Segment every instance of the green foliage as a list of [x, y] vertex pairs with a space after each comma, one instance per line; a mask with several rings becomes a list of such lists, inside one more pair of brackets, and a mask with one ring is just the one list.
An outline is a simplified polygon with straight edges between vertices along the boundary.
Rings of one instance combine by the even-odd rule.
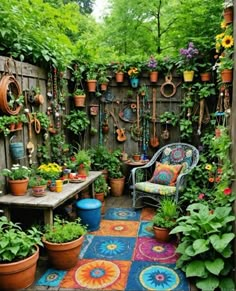
[[28, 187], [29, 185], [29, 189], [30, 188], [37, 186], [40, 186], [47, 185], [48, 180], [47, 180], [40, 176], [36, 175], [31, 177], [30, 176]]
[[160, 115], [160, 122], [163, 123], [171, 124], [172, 126], [176, 126], [176, 125], [178, 121], [178, 116], [173, 112], [168, 111], [164, 112], [164, 113]]
[[41, 238], [41, 232], [34, 227], [24, 232], [18, 223], [14, 223], [8, 220], [6, 216], [0, 216], [0, 234], [1, 238], [0, 243], [0, 263], [6, 263], [15, 262], [26, 258], [32, 255], [36, 250], [34, 245], [42, 245]]
[[80, 221], [80, 218], [75, 219], [77, 220], [72, 221], [68, 221], [59, 217], [60, 216], [56, 216], [54, 219], [54, 224], [52, 225], [47, 225], [45, 226], [44, 239], [52, 243], [63, 243], [72, 241], [79, 238], [87, 233], [86, 226], [83, 226]]
[[86, 113], [86, 112], [74, 109], [75, 110], [71, 110], [69, 114], [65, 116], [64, 123], [67, 129], [71, 130], [74, 134], [77, 134], [83, 131], [87, 128], [90, 123], [89, 119]]
[[31, 169], [25, 166], [19, 165], [20, 164], [15, 164], [10, 168], [12, 169], [3, 169], [1, 170], [1, 174], [11, 180], [23, 180], [29, 177], [31, 173]]
[[90, 155], [88, 150], [79, 150], [78, 152], [74, 154], [75, 160], [76, 163], [79, 168], [82, 164], [84, 169], [85, 168], [88, 172], [90, 170], [91, 166], [91, 160]]
[[226, 277], [227, 279], [227, 287], [229, 291], [233, 283], [230, 277], [230, 267], [232, 263], [231, 258], [233, 251], [231, 243], [235, 236], [232, 227], [232, 222], [235, 221], [235, 217], [232, 213], [232, 208], [229, 206], [218, 207], [211, 209], [206, 205], [200, 203], [196, 203], [188, 206], [187, 210], [191, 215], [181, 217], [176, 220], [178, 224], [169, 234], [181, 234], [181, 239], [176, 251], [180, 256], [177, 262], [177, 267], [182, 269], [185, 272], [187, 277], [193, 277], [196, 282], [196, 286], [204, 290], [215, 290]]
[[157, 210], [152, 220], [153, 225], [156, 226], [166, 228], [173, 228], [176, 224], [176, 220], [178, 216], [179, 213], [176, 202], [173, 199], [169, 198], [164, 198], [160, 200], [160, 205]]
[[108, 190], [108, 185], [105, 179], [104, 175], [102, 175], [98, 177], [94, 182], [94, 191], [97, 193], [104, 193], [106, 194]]
[[116, 150], [110, 153], [110, 155], [108, 167], [108, 174], [110, 178], [122, 178], [124, 176], [121, 169], [122, 163], [120, 159], [121, 155], [121, 150], [119, 149]]
[[40, 121], [41, 127], [42, 129], [47, 130], [48, 130], [50, 124], [50, 120], [47, 114], [43, 112], [37, 112], [36, 115], [37, 119]]
[[92, 169], [96, 171], [101, 170], [107, 169], [109, 164], [109, 160], [111, 156], [111, 154], [109, 150], [103, 145], [98, 145], [89, 149], [89, 153], [91, 158], [91, 165]]
[[196, 91], [200, 99], [207, 98], [211, 96], [217, 95], [216, 94], [215, 84], [213, 83], [209, 83], [203, 82], [205, 83], [195, 83], [194, 86], [196, 89]]

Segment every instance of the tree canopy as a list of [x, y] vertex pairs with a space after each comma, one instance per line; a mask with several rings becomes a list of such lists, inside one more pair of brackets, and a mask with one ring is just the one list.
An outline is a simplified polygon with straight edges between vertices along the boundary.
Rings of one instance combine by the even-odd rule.
[[138, 0], [109, 0], [110, 9], [102, 22], [96, 22], [91, 13], [95, 0], [46, 0], [0, 0], [0, 17], [1, 21], [0, 34], [0, 51], [2, 55], [9, 56], [35, 64], [46, 66], [50, 64], [63, 68], [70, 65], [74, 61], [106, 63], [116, 60], [128, 59], [143, 60], [154, 54], [161, 57], [167, 56], [172, 57], [176, 55], [181, 47], [185, 47], [188, 42], [193, 41], [199, 47], [207, 51], [214, 50], [215, 35], [220, 32], [220, 25], [223, 1], [213, 0], [192, 0], [191, 3], [187, 0]]

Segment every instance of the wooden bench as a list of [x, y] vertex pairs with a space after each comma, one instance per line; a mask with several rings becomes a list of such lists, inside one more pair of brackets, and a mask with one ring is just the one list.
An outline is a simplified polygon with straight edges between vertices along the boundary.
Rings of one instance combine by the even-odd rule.
[[10, 221], [11, 217], [11, 210], [14, 208], [23, 208], [38, 209], [43, 210], [44, 214], [44, 223], [53, 225], [53, 210], [89, 186], [93, 187], [92, 188], [92, 193], [94, 194], [93, 184], [94, 180], [103, 173], [100, 171], [90, 171], [88, 176], [84, 182], [78, 183], [68, 183], [63, 185], [63, 192], [54, 192], [46, 191], [46, 195], [42, 197], [35, 197], [31, 195], [30, 190], [26, 195], [22, 196], [16, 196], [9, 194], [0, 196], [0, 209], [4, 210], [4, 214]]

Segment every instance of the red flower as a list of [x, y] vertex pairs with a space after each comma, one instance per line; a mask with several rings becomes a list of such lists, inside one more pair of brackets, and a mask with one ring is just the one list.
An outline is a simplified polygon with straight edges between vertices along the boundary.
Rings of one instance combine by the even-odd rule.
[[218, 174], [222, 174], [223, 172], [222, 168], [218, 168], [217, 171]]
[[231, 188], [228, 188], [224, 189], [223, 193], [224, 191], [224, 195], [226, 195], [226, 196], [231, 194], [232, 193], [232, 189]]
[[204, 193], [200, 193], [198, 197], [200, 200], [204, 199], [205, 195]]
[[211, 184], [212, 183], [214, 182], [214, 178], [213, 177], [209, 177], [208, 180]]
[[77, 159], [73, 156], [69, 159], [71, 159], [71, 161], [75, 161]]
[[218, 182], [216, 183], [220, 182], [220, 178], [221, 180], [220, 176], [218, 176], [215, 178], [215, 182]]

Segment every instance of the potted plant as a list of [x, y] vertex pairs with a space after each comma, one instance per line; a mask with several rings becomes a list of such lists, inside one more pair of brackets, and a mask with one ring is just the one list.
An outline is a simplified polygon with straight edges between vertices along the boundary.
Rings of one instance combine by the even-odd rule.
[[78, 88], [74, 91], [73, 95], [74, 103], [76, 107], [84, 107], [85, 105], [85, 103], [86, 95], [83, 89], [78, 89]]
[[139, 77], [140, 72], [139, 68], [137, 66], [135, 67], [130, 67], [130, 69], [128, 71], [128, 75], [130, 79], [130, 83], [132, 88], [137, 88], [139, 84], [139, 80], [138, 75]]
[[142, 85], [139, 89], [138, 92], [140, 96], [144, 96], [147, 95], [148, 91], [148, 89], [146, 85]]
[[188, 215], [178, 218], [176, 227], [171, 230], [170, 234], [180, 234], [180, 241], [176, 250], [179, 255], [176, 266], [185, 272], [187, 278], [191, 278], [194, 282], [197, 288], [201, 290], [219, 290], [235, 290], [235, 286], [232, 278], [233, 262], [233, 241], [235, 237], [233, 230], [233, 222], [235, 221], [235, 217], [232, 212], [232, 205], [222, 206], [218, 207], [213, 205], [210, 207], [202, 203], [195, 203], [188, 206], [187, 209]]
[[1, 172], [2, 175], [8, 178], [7, 179], [7, 180], [10, 192], [13, 195], [21, 196], [26, 194], [29, 180], [29, 177], [31, 173], [31, 169], [28, 168], [28, 167], [17, 164], [12, 164], [14, 165], [10, 168], [12, 169], [3, 169]]
[[157, 82], [158, 80], [160, 68], [159, 63], [153, 55], [151, 55], [149, 59], [147, 64], [147, 68], [150, 73], [149, 72], [150, 82]]
[[0, 243], [0, 286], [1, 290], [14, 290], [25, 289], [32, 285], [35, 279], [36, 269], [37, 262], [39, 257], [39, 249], [38, 245], [43, 245], [41, 239], [41, 232], [34, 227], [24, 231], [19, 225], [18, 223], [14, 223], [8, 220], [5, 216], [0, 216], [0, 234], [1, 238]]
[[109, 163], [108, 166], [108, 170], [109, 184], [111, 188], [111, 194], [114, 196], [120, 196], [123, 194], [125, 182], [125, 177], [122, 171], [122, 163], [120, 159], [121, 153], [122, 152], [118, 149], [110, 153]]
[[211, 63], [206, 61], [203, 63], [199, 63], [198, 65], [198, 69], [200, 74], [200, 78], [202, 82], [206, 82], [211, 80], [211, 75], [212, 67], [213, 67]]
[[43, 130], [47, 131], [50, 125], [50, 120], [47, 114], [43, 112], [37, 112], [36, 114], [36, 118], [39, 120], [41, 127]]
[[224, 0], [223, 5], [224, 12], [223, 14], [225, 23], [228, 24], [233, 22], [233, 9], [234, 1], [232, 0]]
[[74, 156], [77, 167], [78, 174], [84, 176], [88, 176], [89, 171], [91, 167], [91, 160], [90, 155], [88, 150], [79, 150], [78, 152], [74, 154]]
[[160, 122], [164, 124], [168, 124], [173, 126], [177, 126], [176, 125], [178, 121], [178, 116], [173, 112], [167, 111], [163, 113], [160, 116]]
[[153, 228], [154, 234], [156, 239], [160, 241], [168, 241], [169, 239], [169, 235], [170, 231], [176, 224], [176, 220], [178, 216], [178, 211], [176, 202], [173, 199], [169, 198], [164, 198], [160, 200], [160, 205], [157, 210], [153, 218], [152, 217]]
[[102, 175], [98, 177], [94, 182], [94, 186], [95, 198], [101, 201], [102, 202], [104, 201], [104, 197], [105, 197], [108, 191], [108, 185], [106, 181], [104, 176]]
[[219, 57], [219, 61], [217, 70], [221, 76], [221, 79], [223, 83], [228, 83], [232, 82], [233, 76], [233, 72], [234, 60], [232, 56], [233, 51], [231, 50], [233, 49], [227, 49], [229, 50], [225, 50], [223, 54]]
[[52, 163], [48, 162], [50, 163], [45, 163], [40, 165], [37, 169], [36, 174], [46, 180], [47, 180], [47, 184], [51, 192], [56, 190], [56, 186], [55, 182], [61, 175], [62, 171], [62, 167], [56, 163]]
[[195, 48], [195, 46], [193, 42], [189, 42], [188, 47], [186, 48], [181, 48], [180, 51], [180, 59], [176, 64], [178, 69], [182, 72], [183, 72], [183, 77], [185, 82], [192, 82], [194, 77], [194, 72], [197, 71], [197, 63], [199, 52], [197, 48]]
[[91, 64], [87, 69], [86, 74], [88, 89], [89, 92], [96, 92], [97, 78], [98, 74], [97, 69], [97, 65], [95, 64]]
[[126, 67], [124, 63], [120, 62], [116, 62], [111, 64], [112, 70], [113, 70], [115, 74], [115, 78], [117, 83], [122, 83], [124, 80], [124, 74], [126, 70]]
[[35, 175], [30, 177], [28, 187], [32, 189], [32, 192], [33, 196], [38, 197], [44, 196], [45, 194], [45, 190], [47, 187], [48, 180], [47, 180], [42, 177], [38, 175]]
[[68, 221], [58, 216], [55, 216], [53, 225], [46, 225], [42, 240], [45, 248], [47, 252], [49, 261], [55, 269], [60, 269], [65, 270], [73, 268], [76, 265], [82, 244], [84, 240], [84, 236], [87, 232], [86, 227], [80, 223], [80, 218], [78, 218], [73, 221]]
[[71, 110], [69, 114], [65, 116], [64, 123], [67, 129], [71, 130], [76, 135], [83, 131], [89, 126], [90, 122], [86, 113], [86, 112], [78, 110]]
[[110, 76], [108, 76], [107, 69], [107, 68], [103, 66], [99, 68], [98, 73], [98, 82], [100, 85], [101, 91], [106, 91], [107, 89], [108, 84], [110, 79]]

